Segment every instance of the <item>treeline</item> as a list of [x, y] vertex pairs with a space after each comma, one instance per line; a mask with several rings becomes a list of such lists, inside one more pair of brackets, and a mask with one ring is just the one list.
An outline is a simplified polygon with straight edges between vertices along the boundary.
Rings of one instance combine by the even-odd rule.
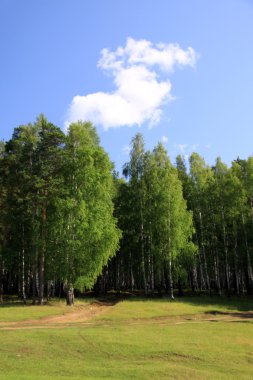
[[[123, 173], [128, 181], [118, 181], [117, 188], [117, 195], [115, 201], [115, 211], [122, 234], [119, 251], [115, 258], [109, 263], [108, 274], [111, 288], [120, 289], [142, 289], [147, 294], [153, 294], [157, 290], [160, 294], [164, 288], [171, 298], [175, 297], [173, 291], [175, 279], [183, 276], [182, 272], [192, 260], [196, 247], [192, 241], [193, 228], [192, 213], [188, 210], [186, 201], [183, 197], [182, 184], [178, 176], [177, 170], [172, 164], [162, 144], [158, 144], [152, 152], [145, 151], [143, 139], [140, 133], [132, 141], [132, 148], [130, 154], [130, 162], [124, 165]], [[113, 281], [111, 276], [114, 272]]]
[[202, 157], [195, 153], [190, 156], [188, 166], [181, 155], [177, 157], [175, 167], [171, 164], [164, 148], [160, 143], [152, 152], [145, 152], [142, 136], [138, 134], [132, 141], [132, 149], [130, 155], [130, 161], [123, 170], [129, 181], [119, 183], [116, 201], [116, 212], [119, 226], [123, 233], [118, 254], [110, 263], [107, 278], [110, 288], [143, 289], [147, 293], [152, 294], [156, 291], [169, 293], [172, 298], [174, 286], [181, 295], [184, 287], [195, 291], [204, 291], [209, 294], [251, 294], [253, 287], [252, 261], [253, 253], [253, 156], [245, 160], [235, 159], [229, 169], [218, 157], [213, 167], [208, 166]]
[[133, 137], [129, 163], [124, 164], [122, 179], [115, 173], [108, 156], [100, 145], [96, 130], [91, 123], [78, 122], [70, 125], [67, 135], [40, 115], [35, 123], [16, 128], [10, 141], [0, 144], [0, 301], [4, 294], [17, 294], [26, 302], [26, 297], [32, 297], [33, 302], [44, 303], [44, 298], [65, 293], [68, 305], [73, 302], [74, 290], [81, 292], [93, 288], [97, 291], [116, 290], [138, 290], [147, 294], [166, 293], [173, 299], [175, 287], [180, 295], [184, 288], [218, 294], [251, 294], [253, 287], [252, 261], [253, 257], [253, 156], [245, 160], [236, 159], [229, 168], [218, 158], [214, 167], [209, 167], [197, 153], [193, 153], [189, 160], [189, 171], [183, 158], [178, 156], [173, 166], [162, 144], [158, 144], [152, 152], [145, 150], [143, 138], [140, 133]]

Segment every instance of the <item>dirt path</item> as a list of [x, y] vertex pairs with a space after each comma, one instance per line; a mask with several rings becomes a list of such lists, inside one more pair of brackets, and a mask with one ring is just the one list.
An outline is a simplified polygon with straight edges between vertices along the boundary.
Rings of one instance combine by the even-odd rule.
[[[113, 321], [96, 321], [95, 317], [108, 311], [118, 302], [101, 302], [97, 301], [87, 305], [81, 305], [75, 306], [67, 311], [65, 314], [41, 318], [34, 320], [30, 320], [11, 322], [0, 322], [0, 330], [42, 329], [71, 328], [81, 326], [83, 327], [93, 325], [108, 326], [113, 325]], [[177, 316], [168, 316], [145, 318], [130, 318], [119, 322], [129, 325], [157, 324], [162, 325], [166, 325], [170, 324], [177, 325], [191, 323], [196, 323], [225, 322], [229, 323], [236, 322], [246, 322], [253, 323], [253, 312], [221, 312], [214, 310], [205, 313]]]
[[95, 302], [89, 305], [74, 307], [73, 311], [68, 311], [66, 314], [47, 317], [42, 318], [34, 320], [29, 320], [10, 322], [0, 322], [0, 330], [9, 330], [32, 329], [38, 329], [59, 328], [72, 327], [76, 325], [83, 324], [90, 324], [92, 319], [96, 316], [101, 314], [107, 311], [110, 307], [114, 306], [114, 303], [104, 302]]

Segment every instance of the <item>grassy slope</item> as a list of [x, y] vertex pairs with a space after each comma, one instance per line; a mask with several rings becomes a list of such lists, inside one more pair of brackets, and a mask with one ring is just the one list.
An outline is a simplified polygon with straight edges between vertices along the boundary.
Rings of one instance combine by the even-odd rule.
[[[253, 301], [239, 301], [202, 298], [183, 299], [172, 303], [165, 300], [148, 301], [134, 300], [121, 302], [114, 306], [109, 308], [107, 313], [97, 316], [91, 325], [60, 329], [0, 331], [0, 379], [13, 379], [17, 380], [44, 379], [153, 379], [253, 379], [253, 325], [250, 318], [239, 322], [209, 322], [201, 321], [202, 316], [208, 311], [233, 312], [249, 311], [253, 309]], [[5, 308], [0, 308], [0, 318], [2, 313]], [[193, 320], [187, 321], [187, 317]]]

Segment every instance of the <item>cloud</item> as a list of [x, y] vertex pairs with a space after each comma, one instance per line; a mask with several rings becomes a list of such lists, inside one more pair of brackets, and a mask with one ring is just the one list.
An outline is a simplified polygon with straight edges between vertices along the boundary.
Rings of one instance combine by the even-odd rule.
[[153, 45], [150, 41], [144, 40], [136, 40], [132, 38], [128, 38], [124, 47], [119, 47], [114, 51], [107, 49], [101, 50], [101, 57], [97, 66], [111, 76], [115, 87], [114, 91], [109, 93], [103, 92], [99, 92], [86, 95], [78, 95], [73, 98], [68, 111], [66, 125], [74, 121], [81, 120], [89, 120], [96, 124], [101, 125], [106, 129], [113, 127], [140, 125], [146, 122], [152, 127], [160, 121], [163, 106], [172, 99], [171, 90], [172, 86], [168, 76], [173, 73], [176, 67], [181, 68], [188, 66], [193, 67], [196, 62], [196, 53], [190, 46], [185, 50], [181, 49], [178, 44], [161, 44]]
[[162, 141], [163, 143], [167, 143], [168, 141], [168, 137], [164, 136], [162, 136]]
[[194, 144], [190, 146], [189, 149], [191, 149], [191, 151], [195, 151], [199, 148], [199, 144]]
[[[189, 157], [192, 152], [196, 152], [198, 149], [202, 147], [198, 144], [197, 143], [193, 144], [190, 144], [192, 145], [186, 144], [174, 144], [174, 147], [177, 152], [179, 151], [179, 154], [183, 156], [185, 160], [188, 160]], [[206, 146], [205, 146], [206, 148], [208, 147]]]
[[130, 145], [125, 145], [127, 146], [124, 146], [122, 150], [123, 152], [123, 154], [128, 155], [130, 154], [131, 149]]
[[175, 148], [178, 149], [179, 149], [180, 153], [183, 154], [187, 148], [188, 146], [188, 144], [174, 144]]

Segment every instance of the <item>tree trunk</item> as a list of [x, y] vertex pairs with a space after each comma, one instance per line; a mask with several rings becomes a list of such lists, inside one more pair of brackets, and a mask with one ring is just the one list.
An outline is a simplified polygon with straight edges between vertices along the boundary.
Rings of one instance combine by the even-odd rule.
[[193, 264], [191, 272], [191, 284], [192, 292], [196, 292], [194, 291], [198, 289], [198, 279], [197, 270], [197, 266], [196, 259], [197, 261], [196, 254], [194, 254], [193, 260]]
[[[201, 251], [199, 248], [198, 250], [195, 256], [196, 265], [196, 269], [197, 273], [196, 277], [198, 281], [198, 287], [200, 291], [205, 290], [206, 290], [206, 283], [204, 278], [203, 269], [202, 258]], [[197, 246], [200, 247], [201, 243], [200, 242], [198, 233], [196, 233], [197, 241]]]
[[154, 264], [153, 253], [151, 256], [151, 271], [150, 275], [151, 277], [150, 282], [151, 292], [152, 296], [154, 293], [154, 289], [155, 285], [154, 280]]
[[38, 303], [39, 305], [43, 305], [44, 301], [44, 274], [45, 258], [44, 251], [42, 248], [40, 256], [39, 271], [39, 286]]
[[253, 283], [253, 276], [251, 262], [249, 250], [247, 235], [245, 224], [244, 216], [242, 213], [242, 219], [244, 235], [245, 244], [247, 261], [247, 271], [248, 285], [247, 290], [248, 288], [248, 293], [250, 294], [252, 293]]
[[120, 259], [117, 255], [115, 258], [115, 288], [117, 291], [118, 293], [120, 290]]
[[212, 226], [213, 230], [212, 237], [213, 253], [212, 251], [214, 258], [214, 267], [215, 279], [216, 289], [219, 296], [221, 296], [222, 292], [221, 286], [220, 275], [219, 257], [218, 253], [217, 242], [218, 241], [217, 236], [216, 226], [213, 220]]
[[230, 280], [230, 273], [228, 259], [228, 252], [227, 239], [226, 232], [225, 219], [223, 207], [222, 205], [222, 218], [223, 236], [223, 240], [225, 255], [225, 273], [226, 283], [228, 295], [229, 296], [231, 295]]
[[68, 306], [72, 306], [74, 303], [74, 289], [72, 285], [73, 284], [68, 284], [66, 287], [65, 293], [66, 295], [66, 303]]
[[193, 280], [192, 278], [193, 284], [193, 288], [192, 286], [193, 291], [199, 290], [198, 277], [197, 266], [196, 259], [196, 255], [194, 255], [193, 273]]
[[36, 278], [37, 276], [36, 263], [34, 255], [33, 254], [32, 261], [32, 304], [35, 305], [36, 301]]
[[216, 253], [215, 251], [214, 264], [215, 279], [217, 291], [219, 296], [221, 296], [221, 288], [219, 272], [219, 263], [218, 259], [217, 250], [215, 249]]
[[199, 267], [199, 279], [200, 277], [199, 284], [200, 286], [199, 287], [201, 291], [204, 290], [206, 290], [206, 283], [204, 278], [203, 269], [202, 259], [199, 249], [198, 251]]
[[24, 223], [22, 223], [22, 258], [21, 256], [22, 264], [22, 286], [22, 295], [23, 303], [26, 304], [26, 299], [25, 282], [25, 247], [24, 230]]
[[133, 267], [132, 254], [132, 250], [130, 253], [130, 275], [131, 279], [130, 277], [131, 285], [131, 291], [133, 291], [134, 290], [135, 282], [133, 271]]
[[172, 268], [171, 255], [170, 253], [169, 262], [169, 269], [168, 267], [169, 273], [169, 295], [172, 300], [174, 299], [173, 283], [172, 272]]
[[[141, 223], [141, 265], [143, 280], [143, 287], [144, 285], [145, 294], [149, 293], [148, 292], [147, 282], [146, 277], [145, 263], [144, 246], [144, 231], [143, 223]], [[141, 212], [141, 220], [142, 218], [142, 210]]]
[[237, 231], [235, 222], [233, 223], [234, 231], [234, 270], [235, 284], [235, 288], [237, 296], [241, 295], [240, 294], [239, 278], [238, 271], [238, 266], [237, 243]]
[[3, 280], [4, 266], [2, 258], [0, 256], [0, 303], [3, 303]]
[[37, 267], [38, 253], [37, 234], [37, 230], [35, 226], [35, 215], [37, 216], [38, 211], [37, 207], [33, 204], [32, 223], [32, 229], [33, 227], [32, 236], [32, 304], [35, 305], [36, 301], [37, 278]]
[[41, 244], [39, 266], [39, 286], [38, 303], [39, 305], [43, 305], [44, 301], [44, 280], [45, 260], [45, 235], [46, 225], [45, 227], [46, 221], [46, 206], [43, 207], [42, 218], [42, 225], [41, 240]]
[[200, 225], [201, 241], [201, 252], [203, 257], [204, 263], [204, 269], [205, 279], [206, 287], [208, 291], [209, 295], [211, 291], [210, 286], [210, 281], [208, 273], [207, 264], [206, 255], [205, 246], [203, 240], [203, 232], [202, 215], [200, 211], [199, 214]]
[[152, 226], [151, 222], [149, 222], [149, 241], [150, 259], [150, 283], [151, 293], [153, 296], [154, 292], [155, 283], [154, 278], [154, 256], [153, 251]]

